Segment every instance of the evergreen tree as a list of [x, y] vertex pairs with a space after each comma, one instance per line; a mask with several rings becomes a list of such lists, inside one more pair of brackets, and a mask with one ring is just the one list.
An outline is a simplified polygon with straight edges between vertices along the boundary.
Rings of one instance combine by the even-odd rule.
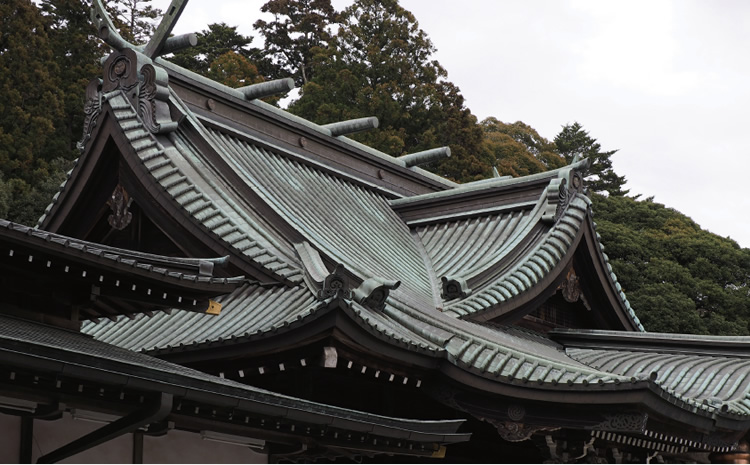
[[90, 20], [90, 2], [82, 2], [78, 0], [41, 0], [40, 5], [42, 13], [49, 23], [48, 34], [58, 72], [59, 83], [63, 104], [64, 123], [56, 129], [64, 132], [69, 154], [59, 153], [63, 158], [71, 159], [77, 156], [76, 143], [81, 138], [84, 117], [85, 91], [90, 80], [100, 76], [101, 70], [100, 58], [109, 53], [109, 48], [96, 36], [97, 32]]
[[750, 249], [742, 249], [733, 241], [703, 230], [689, 218], [650, 199], [639, 201], [629, 197], [592, 195], [593, 206], [600, 235], [613, 268], [634, 309], [648, 331], [734, 335], [750, 335], [750, 296], [747, 289], [750, 284]]
[[341, 28], [328, 49], [317, 47], [313, 62], [314, 77], [303, 89], [301, 98], [290, 106], [290, 111], [321, 124], [368, 116], [376, 116], [381, 124], [377, 130], [356, 134], [353, 138], [384, 152], [395, 156], [443, 145], [450, 145], [456, 157], [480, 153], [481, 129], [477, 127], [475, 118], [465, 106], [457, 87], [445, 80], [446, 72], [437, 61], [432, 60], [434, 48], [426, 33], [420, 29], [413, 15], [401, 7], [396, 0], [358, 0], [341, 14]]
[[592, 192], [601, 193], [605, 192], [609, 195], [626, 195], [629, 191], [622, 189], [626, 181], [624, 176], [619, 176], [613, 171], [611, 156], [618, 151], [602, 151], [601, 146], [578, 122], [564, 126], [562, 130], [554, 139], [559, 154], [564, 157], [567, 162], [571, 163], [576, 156], [590, 159], [591, 163], [585, 175], [588, 189]]
[[35, 223], [65, 174], [61, 171], [66, 163], [64, 159], [73, 156], [69, 131], [64, 111], [66, 97], [57, 56], [58, 50], [50, 43], [49, 34], [54, 32], [54, 23], [42, 15], [37, 7], [28, 0], [11, 0], [0, 3], [0, 90], [0, 187], [0, 213], [9, 220], [31, 225]]
[[264, 37], [266, 55], [272, 60], [275, 71], [273, 77], [293, 77], [298, 86], [303, 86], [313, 78], [313, 48], [327, 48], [331, 40], [330, 26], [335, 20], [336, 13], [329, 0], [270, 0], [261, 7], [261, 12], [273, 14], [274, 18], [271, 22], [257, 20], [253, 27]]
[[501, 175], [522, 176], [565, 166], [565, 160], [557, 153], [555, 144], [540, 136], [536, 130], [520, 121], [513, 123], [503, 123], [492, 116], [480, 122], [485, 136], [484, 144], [491, 155], [490, 163], [495, 166]]
[[246, 59], [256, 67], [256, 71], [260, 68], [259, 73], [265, 77], [270, 70], [267, 60], [260, 59], [261, 51], [250, 46], [252, 39], [237, 32], [237, 26], [230, 26], [225, 23], [215, 23], [209, 25], [207, 30], [197, 33], [198, 42], [197, 46], [179, 51], [169, 58], [171, 62], [202, 75], [207, 76], [212, 65], [216, 60], [230, 52], [234, 53]]
[[152, 0], [110, 0], [106, 6], [112, 18], [113, 23], [118, 29], [121, 36], [130, 43], [137, 44], [145, 44], [148, 42], [156, 28], [156, 20], [161, 17], [163, 11], [150, 5]]

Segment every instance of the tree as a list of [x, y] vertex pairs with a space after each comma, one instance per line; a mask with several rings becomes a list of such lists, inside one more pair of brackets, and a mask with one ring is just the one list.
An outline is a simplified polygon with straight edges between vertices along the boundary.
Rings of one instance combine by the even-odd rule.
[[[248, 60], [255, 65], [264, 63], [263, 60], [259, 60], [260, 50], [250, 47], [252, 39], [237, 32], [237, 26], [230, 26], [224, 23], [209, 24], [208, 28], [197, 34], [198, 42], [196, 46], [175, 53], [169, 60], [178, 65], [202, 75], [207, 76], [212, 64], [220, 57], [232, 52]], [[261, 75], [266, 75], [267, 69], [261, 69]]]
[[750, 335], [750, 294], [750, 249], [742, 249], [733, 241], [705, 231], [689, 218], [650, 199], [639, 201], [630, 197], [593, 195], [593, 208], [598, 228], [614, 271], [638, 316], [648, 331], [736, 335]]
[[584, 174], [588, 189], [592, 192], [601, 193], [605, 192], [609, 195], [626, 195], [628, 191], [622, 189], [626, 181], [624, 176], [619, 176], [613, 171], [611, 157], [617, 150], [602, 152], [600, 144], [586, 132], [578, 122], [563, 126], [562, 130], [554, 139], [559, 154], [570, 164], [576, 156], [591, 159], [591, 165]]
[[513, 123], [505, 123], [493, 117], [489, 117], [480, 123], [485, 137], [484, 143], [491, 156], [490, 163], [497, 168], [500, 175], [523, 176], [561, 167], [565, 165], [565, 160], [557, 154], [555, 144], [539, 135], [537, 131], [528, 125], [520, 121]]
[[54, 60], [54, 52], [47, 37], [47, 24], [35, 6], [29, 0], [11, 0], [0, 4], [0, 67], [3, 71], [0, 75], [0, 128], [0, 168], [6, 179], [18, 178], [28, 182], [39, 181], [46, 176], [47, 162], [55, 157], [57, 150], [64, 145], [56, 131], [56, 126], [63, 118], [63, 107], [58, 76], [59, 70]]
[[480, 153], [481, 131], [476, 124], [476, 119], [465, 106], [458, 88], [445, 80], [446, 73], [439, 63], [431, 59], [434, 48], [426, 33], [420, 29], [413, 15], [401, 7], [396, 0], [358, 0], [340, 15], [341, 25], [329, 48], [316, 48], [313, 60], [314, 76], [302, 90], [302, 97], [290, 106], [291, 112], [321, 124], [368, 116], [376, 116], [381, 124], [377, 130], [352, 135], [354, 139], [394, 156], [444, 145], [455, 147], [455, 155]]
[[90, 19], [90, 5], [78, 0], [41, 0], [40, 5], [42, 13], [49, 24], [47, 29], [49, 40], [53, 50], [54, 61], [57, 65], [57, 74], [63, 105], [64, 123], [56, 128], [64, 133], [67, 144], [67, 153], [59, 152], [64, 159], [71, 159], [77, 156], [76, 143], [80, 139], [83, 130], [85, 95], [87, 84], [93, 79], [101, 75], [100, 58], [110, 51], [97, 36], [97, 32]]
[[264, 81], [263, 77], [259, 75], [257, 67], [250, 62], [247, 58], [233, 51], [229, 51], [214, 60], [210, 65], [206, 75], [208, 78], [234, 88], [245, 86]]
[[148, 42], [156, 27], [155, 20], [162, 15], [162, 10], [155, 8], [151, 5], [151, 0], [112, 0], [107, 4], [107, 8], [112, 18], [114, 24], [118, 29], [121, 36], [130, 43], [137, 44], [144, 44]]
[[329, 0], [270, 0], [261, 7], [261, 12], [273, 14], [274, 19], [269, 22], [262, 20], [255, 21], [254, 27], [264, 38], [266, 55], [272, 60], [275, 69], [274, 77], [293, 77], [298, 87], [307, 84], [313, 77], [313, 57], [315, 48], [327, 48], [331, 40], [330, 24], [335, 21], [336, 13]]

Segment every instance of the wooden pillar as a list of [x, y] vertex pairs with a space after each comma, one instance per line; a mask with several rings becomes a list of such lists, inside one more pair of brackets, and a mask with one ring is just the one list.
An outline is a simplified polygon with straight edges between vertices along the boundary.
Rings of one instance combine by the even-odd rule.
[[723, 464], [750, 464], [750, 445], [746, 439], [744, 439], [739, 442], [736, 450], [731, 452], [721, 453], [712, 453], [709, 457], [710, 463]]
[[133, 443], [133, 447], [132, 464], [143, 464], [143, 455], [144, 435], [142, 431], [138, 430], [132, 434]]
[[21, 416], [21, 425], [19, 455], [19, 463], [24, 464], [32, 464], [33, 433], [34, 419], [28, 416]]

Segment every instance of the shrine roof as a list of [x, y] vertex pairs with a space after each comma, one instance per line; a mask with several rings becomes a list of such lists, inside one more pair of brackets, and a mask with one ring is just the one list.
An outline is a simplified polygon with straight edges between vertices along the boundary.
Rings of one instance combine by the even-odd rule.
[[656, 333], [629, 333], [616, 331], [572, 330], [556, 330], [551, 336], [564, 344], [566, 353], [572, 358], [591, 367], [622, 376], [648, 376], [655, 385], [696, 408], [720, 411], [725, 414], [743, 417], [750, 415], [750, 337], [735, 337]]
[[[10, 377], [10, 383], [21, 381], [30, 370], [38, 379], [50, 375], [58, 379], [57, 389], [65, 388], [68, 383], [95, 383], [101, 387], [99, 403], [104, 402], [104, 394], [107, 390], [167, 393], [175, 397], [173, 413], [180, 414], [178, 405], [182, 402], [194, 402], [202, 408], [215, 409], [210, 419], [211, 424], [232, 423], [231, 416], [227, 419], [216, 415], [216, 411], [230, 407], [239, 413], [273, 419], [269, 424], [289, 423], [330, 430], [357, 433], [350, 443], [329, 439], [325, 432], [312, 439], [323, 444], [329, 441], [336, 443], [338, 447], [357, 449], [369, 449], [373, 440], [392, 438], [403, 441], [403, 449], [425, 446], [429, 454], [442, 444], [468, 440], [469, 434], [456, 432], [464, 420], [426, 421], [387, 417], [318, 403], [283, 395], [208, 374], [98, 341], [82, 334], [0, 315], [0, 358], [3, 371], [18, 372]], [[45, 381], [36, 381], [35, 389], [40, 390]], [[303, 427], [297, 436], [305, 436]]]
[[213, 276], [214, 268], [224, 266], [227, 257], [209, 258], [194, 258], [172, 257], [129, 250], [95, 243], [37, 229], [0, 219], [0, 239], [9, 249], [10, 257], [12, 244], [37, 250], [41, 253], [52, 254], [69, 259], [77, 259], [86, 263], [99, 265], [145, 276], [157, 277], [176, 282], [189, 281], [190, 285], [201, 284], [215, 285], [224, 284], [229, 286], [217, 287], [219, 293], [233, 290], [244, 281], [243, 277], [226, 278]]

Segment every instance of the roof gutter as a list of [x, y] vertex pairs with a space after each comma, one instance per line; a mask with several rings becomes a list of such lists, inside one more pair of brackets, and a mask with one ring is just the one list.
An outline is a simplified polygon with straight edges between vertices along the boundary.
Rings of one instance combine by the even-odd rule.
[[39, 458], [36, 463], [54, 463], [82, 452], [122, 435], [136, 431], [140, 427], [162, 420], [171, 412], [173, 404], [173, 395], [165, 393], [160, 393], [157, 399], [143, 408], [123, 417], [92, 432]]

